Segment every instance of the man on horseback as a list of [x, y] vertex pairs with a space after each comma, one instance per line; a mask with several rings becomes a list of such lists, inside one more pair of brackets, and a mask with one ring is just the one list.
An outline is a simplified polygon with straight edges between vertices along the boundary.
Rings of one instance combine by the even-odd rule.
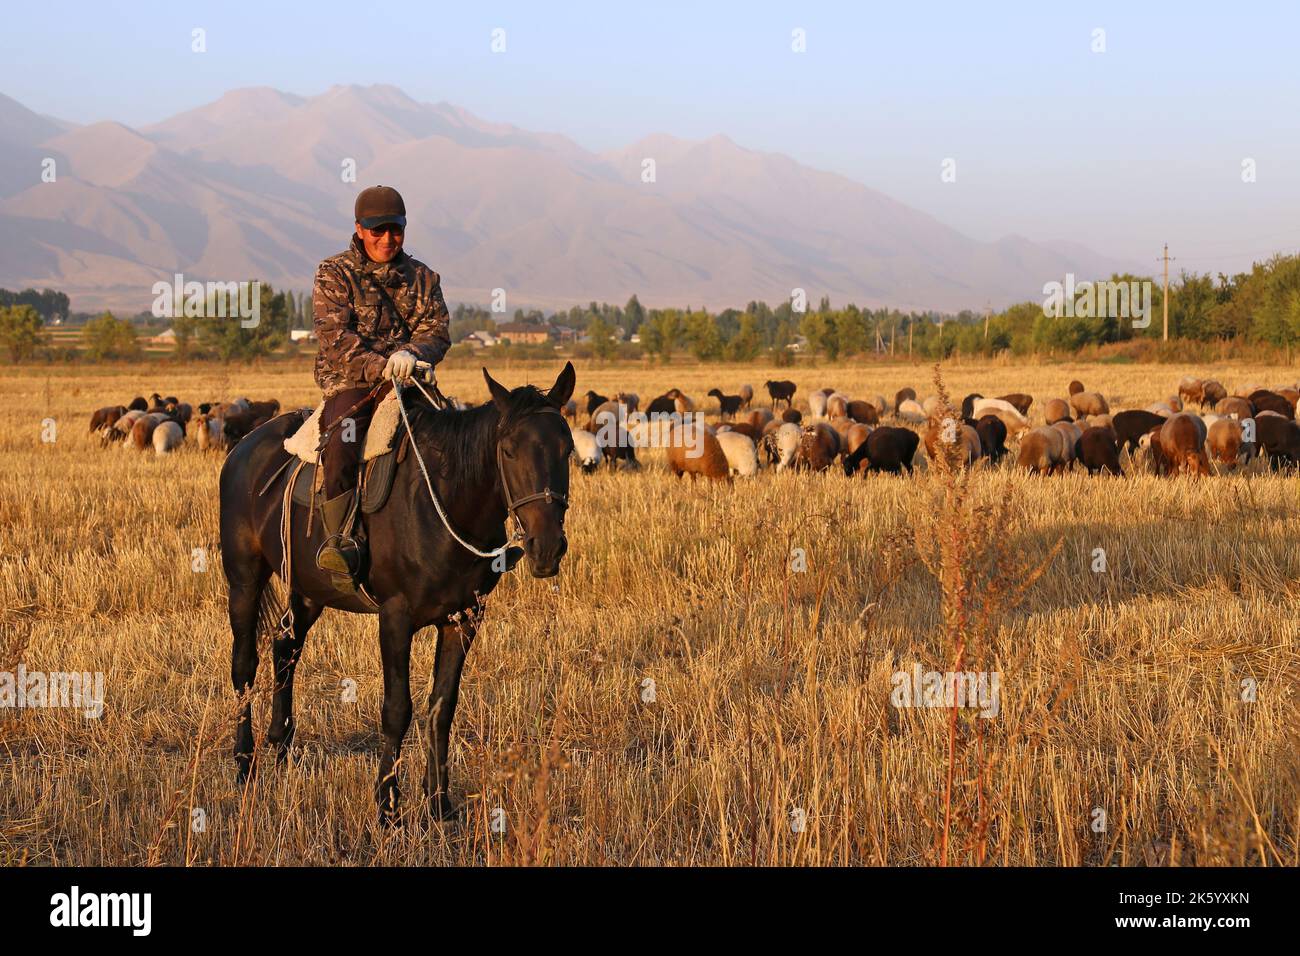
[[366, 431], [387, 379], [409, 382], [419, 360], [435, 365], [449, 349], [448, 314], [437, 273], [402, 251], [406, 221], [404, 202], [395, 188], [375, 185], [362, 191], [354, 204], [355, 232], [348, 249], [323, 261], [316, 272], [312, 297], [315, 334], [319, 342], [314, 379], [325, 395], [322, 417], [323, 521], [328, 538], [316, 558], [319, 568], [355, 579], [365, 563], [364, 543], [357, 539], [353, 526], [358, 529], [356, 494]]

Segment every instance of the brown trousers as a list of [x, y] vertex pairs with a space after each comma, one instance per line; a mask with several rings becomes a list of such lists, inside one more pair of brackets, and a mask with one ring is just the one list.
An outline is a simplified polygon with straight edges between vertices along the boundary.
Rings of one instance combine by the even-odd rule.
[[[348, 428], [346, 419], [335, 426], [322, 453], [324, 470], [323, 487], [326, 498], [331, 499], [353, 489], [357, 486], [366, 433], [373, 415], [375, 398], [350, 413], [354, 427]], [[327, 427], [365, 396], [371, 389], [360, 387], [343, 391], [326, 400], [322, 417], [322, 428]]]

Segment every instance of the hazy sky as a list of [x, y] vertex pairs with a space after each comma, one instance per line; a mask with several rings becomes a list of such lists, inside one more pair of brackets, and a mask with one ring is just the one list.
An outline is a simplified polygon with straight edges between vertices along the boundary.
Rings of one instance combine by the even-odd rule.
[[[236, 3], [33, 3], [8, 5], [0, 55], [0, 89], [34, 110], [81, 123], [109, 118], [140, 126], [215, 99], [232, 87], [263, 85], [310, 96], [338, 83], [393, 83], [420, 101], [447, 100], [487, 119], [565, 134], [591, 150], [621, 146], [654, 131], [698, 139], [721, 132], [748, 148], [785, 153], [804, 163], [848, 175], [982, 240], [1016, 233], [1037, 240], [1073, 239], [1109, 254], [1152, 265], [1167, 240], [1179, 267], [1203, 271], [1243, 268], [1256, 256], [1300, 249], [1300, 58], [1296, 52], [1300, 7], [1294, 4], [1103, 3], [937, 4], [779, 3], [460, 3]], [[191, 53], [191, 29], [206, 29], [207, 53]], [[492, 29], [505, 29], [506, 52], [490, 52]], [[956, 182], [941, 182], [941, 163], [956, 160]], [[806, 53], [791, 51], [794, 29], [806, 30]], [[1255, 160], [1256, 182], [1241, 181], [1245, 159]], [[1104, 29], [1105, 53], [1092, 53], [1096, 28]]]

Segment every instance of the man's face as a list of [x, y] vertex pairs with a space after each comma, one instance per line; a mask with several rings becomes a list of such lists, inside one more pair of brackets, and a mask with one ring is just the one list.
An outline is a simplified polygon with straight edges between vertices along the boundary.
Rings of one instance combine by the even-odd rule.
[[402, 248], [404, 237], [403, 227], [395, 224], [384, 224], [372, 229], [365, 228], [360, 223], [356, 223], [356, 234], [360, 237], [368, 257], [375, 262], [384, 263], [391, 261]]

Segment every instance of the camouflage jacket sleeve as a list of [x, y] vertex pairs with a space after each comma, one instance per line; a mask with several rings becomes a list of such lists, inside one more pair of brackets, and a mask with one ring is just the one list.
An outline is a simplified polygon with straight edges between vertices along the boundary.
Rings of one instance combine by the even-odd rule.
[[437, 273], [425, 268], [421, 277], [415, 310], [410, 319], [411, 332], [408, 349], [420, 359], [436, 365], [450, 348], [449, 325], [449, 315], [440, 287], [440, 278]]
[[319, 343], [317, 383], [328, 393], [343, 387], [371, 386], [379, 383], [388, 357], [370, 349], [356, 330], [354, 311], [349, 301], [349, 286], [338, 265], [327, 261], [322, 263], [317, 272], [312, 293], [314, 330]]

